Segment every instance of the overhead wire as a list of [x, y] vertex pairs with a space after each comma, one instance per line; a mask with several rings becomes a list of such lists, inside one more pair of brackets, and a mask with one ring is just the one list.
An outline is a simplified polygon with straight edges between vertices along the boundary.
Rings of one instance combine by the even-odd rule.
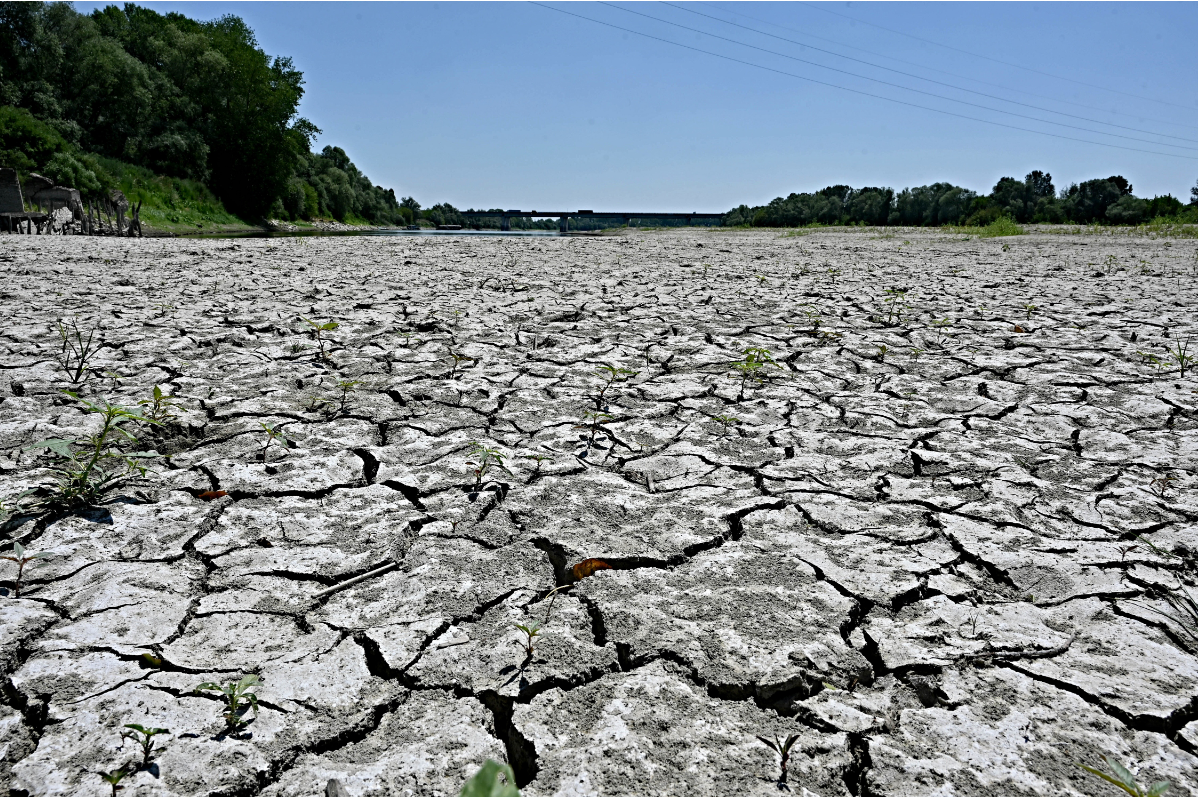
[[961, 104], [992, 112], [1094, 134], [1119, 138], [1140, 143], [1186, 150], [1191, 151], [1195, 146], [1186, 146], [1145, 139], [1032, 116], [1014, 111], [1006, 110], [943, 95], [864, 75], [751, 44], [626, 8], [603, 0], [599, 0], [598, 4], [610, 7], [621, 11], [712, 38], [819, 68], [942, 100]]
[[1127, 92], [1058, 75], [967, 50], [886, 27], [831, 10], [803, 0], [799, 0], [799, 3], [823, 12], [845, 18], [857, 23], [866, 25], [909, 38], [1004, 65], [1028, 71], [1040, 75], [1126, 96], [1192, 110], [1192, 106], [1183, 105]]
[[1087, 144], [1176, 158], [1193, 160], [1197, 157], [1144, 149], [1106, 142], [1101, 142], [1013, 125], [923, 105], [844, 86], [755, 63], [746, 60], [677, 42], [640, 31], [561, 9], [535, 0], [528, 0], [531, 4], [556, 12], [634, 35], [765, 71], [856, 94], [954, 117], [1005, 128]]
[[1024, 89], [1020, 89], [941, 69], [924, 64], [879, 53], [841, 41], [818, 35], [776, 22], [749, 15], [740, 10], [735, 11], [716, 3], [706, 3], [729, 14], [813, 39], [928, 71], [951, 76], [962, 80], [1054, 102], [1094, 111], [1137, 119], [1139, 122], [1146, 121], [1175, 127], [1196, 128], [1194, 122], [1183, 123], [1150, 117], [1144, 114], [1126, 112], [1113, 108], [1103, 108], [1058, 97], [1054, 97]]
[[[1165, 138], [1194, 142], [1196, 137], [1183, 137], [1117, 124], [1018, 101], [936, 80], [827, 50], [763, 31], [715, 17], [666, 0], [661, 0], [662, 4], [731, 26], [800, 46], [869, 66], [949, 88], [1041, 111], [1069, 117], [1075, 119]], [[1090, 131], [1110, 135], [1114, 135], [1101, 131]]]

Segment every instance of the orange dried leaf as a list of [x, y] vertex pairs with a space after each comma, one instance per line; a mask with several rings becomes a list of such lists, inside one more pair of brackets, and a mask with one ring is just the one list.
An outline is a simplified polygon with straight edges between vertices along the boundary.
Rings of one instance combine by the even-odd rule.
[[221, 490], [216, 491], [208, 491], [200, 493], [197, 497], [202, 500], [207, 501], [212, 501], [227, 496], [228, 492]]
[[572, 573], [576, 580], [581, 580], [601, 569], [613, 569], [610, 565], [602, 560], [594, 558], [590, 558], [582, 561], [572, 567]]
[[1013, 330], [1013, 332], [1018, 333], [1025, 333], [1026, 331], [1025, 329], [1018, 325], [1014, 325]]

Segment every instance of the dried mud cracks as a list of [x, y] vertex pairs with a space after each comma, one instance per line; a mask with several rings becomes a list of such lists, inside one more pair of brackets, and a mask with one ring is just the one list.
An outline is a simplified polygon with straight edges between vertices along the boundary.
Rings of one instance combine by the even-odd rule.
[[[1195, 334], [1195, 243], [1093, 236], [960, 240], [938, 233], [819, 233], [802, 237], [699, 231], [585, 239], [343, 238], [187, 242], [8, 237], [0, 241], [6, 323], [0, 335], [0, 495], [12, 495], [45, 479], [46, 459], [21, 448], [39, 439], [86, 435], [92, 422], [60, 389], [55, 320], [74, 318], [104, 338], [85, 392], [131, 406], [159, 384], [182, 404], [171, 428], [142, 442], [168, 454], [154, 478], [129, 484], [93, 512], [11, 521], [6, 535], [54, 557], [31, 571], [22, 597], [0, 596], [0, 772], [16, 795], [108, 794], [97, 774], [135, 758], [116, 733], [128, 721], [171, 729], [155, 766], [127, 778], [125, 795], [316, 795], [335, 777], [350, 795], [453, 795], [487, 757], [510, 761], [526, 795], [778, 795], [777, 762], [755, 735], [797, 734], [788, 787], [798, 795], [1115, 795], [1074, 765], [1110, 756], [1183, 794], [1196, 794], [1196, 658], [1162, 594], [1180, 578], [1196, 583], [1196, 377], [1146, 366], [1139, 357]], [[261, 710], [244, 735], [222, 735], [218, 701], [193, 686], [259, 673]], [[514, 623], [545, 618], [548, 592], [588, 556], [613, 565], [559, 593], [533, 659], [526, 661]], [[472, 440], [504, 450], [511, 469], [476, 491], [465, 463]], [[749, 346], [767, 347], [783, 367], [742, 388], [728, 366]], [[322, 362], [303, 318], [340, 321]], [[396, 569], [315, 601], [316, 593], [392, 560]], [[282, 424], [291, 442], [262, 458], [263, 424]], [[639, 371], [598, 397], [603, 363]], [[584, 412], [609, 413], [589, 445]], [[337, 381], [358, 381], [344, 407], [332, 399]]]

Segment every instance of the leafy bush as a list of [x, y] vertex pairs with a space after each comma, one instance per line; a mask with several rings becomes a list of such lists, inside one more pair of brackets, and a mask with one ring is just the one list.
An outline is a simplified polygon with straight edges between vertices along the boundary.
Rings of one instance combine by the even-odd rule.
[[1122, 197], [1106, 209], [1105, 217], [1110, 221], [1118, 224], [1138, 224], [1146, 217], [1148, 204], [1145, 200], [1129, 195]]
[[43, 173], [57, 184], [79, 190], [84, 194], [95, 194], [101, 190], [101, 182], [98, 178], [95, 171], [67, 152], [55, 153], [43, 168]]
[[1024, 234], [1022, 227], [1006, 216], [1001, 216], [980, 230], [978, 234], [980, 238], [986, 238], [1019, 235]]
[[0, 106], [0, 166], [17, 169], [22, 172], [35, 171], [42, 168], [54, 155], [70, 150], [70, 145], [53, 127], [36, 119], [28, 110], [7, 106]]

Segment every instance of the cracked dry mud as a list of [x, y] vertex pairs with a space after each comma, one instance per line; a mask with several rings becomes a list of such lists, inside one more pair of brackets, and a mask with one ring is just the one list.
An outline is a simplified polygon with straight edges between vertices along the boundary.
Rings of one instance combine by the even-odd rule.
[[[1165, 596], [1180, 580], [1196, 589], [1196, 375], [1152, 367], [1143, 359], [1195, 334], [1196, 246], [1189, 241], [1054, 235], [971, 241], [941, 233], [676, 231], [593, 238], [371, 237], [221, 241], [3, 237], [0, 248], [6, 321], [0, 335], [0, 495], [12, 496], [45, 480], [49, 456], [22, 449], [41, 438], [86, 436], [97, 422], [61, 392], [56, 318], [73, 318], [104, 340], [83, 393], [131, 406], [159, 384], [180, 403], [174, 421], [140, 441], [170, 456], [91, 511], [12, 518], [4, 536], [53, 555], [13, 598], [15, 565], [3, 563], [8, 593], [0, 598], [0, 769], [15, 795], [105, 795], [99, 775], [137, 758], [117, 734], [125, 722], [170, 729], [152, 767], [128, 776], [124, 795], [317, 795], [335, 778], [349, 795], [453, 795], [487, 757], [512, 762], [524, 795], [779, 795], [778, 762], [756, 736], [799, 735], [790, 762], [789, 793], [857, 797], [1116, 794], [1076, 766], [1109, 756], [1132, 767], [1141, 781], [1171, 780], [1174, 794], [1196, 795], [1197, 675], [1194, 645]], [[260, 711], [244, 733], [223, 735], [219, 701], [195, 685], [260, 674]], [[767, 347], [781, 366], [741, 385], [729, 366], [749, 347]], [[506, 452], [511, 473], [492, 468], [478, 489], [466, 463], [474, 440]], [[547, 598], [582, 558], [612, 565]], [[339, 321], [322, 360], [304, 318]], [[530, 658], [514, 624], [547, 619]], [[318, 592], [390, 562], [394, 569], [319, 598]], [[602, 364], [638, 371], [600, 394]], [[263, 424], [281, 424], [289, 441], [264, 450]], [[335, 383], [358, 381], [342, 407]]]

